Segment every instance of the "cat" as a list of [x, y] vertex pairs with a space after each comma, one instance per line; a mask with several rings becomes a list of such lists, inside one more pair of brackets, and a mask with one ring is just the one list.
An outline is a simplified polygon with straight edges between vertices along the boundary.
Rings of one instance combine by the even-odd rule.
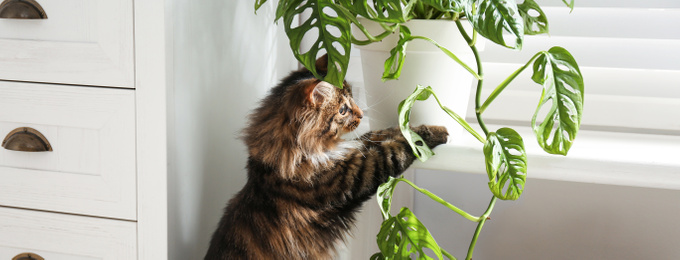
[[[343, 88], [338, 88], [324, 81], [319, 80], [308, 70], [303, 68], [291, 73], [262, 100], [260, 105], [250, 116], [250, 124], [244, 130], [244, 141], [248, 148], [249, 156], [247, 163], [248, 180], [244, 187], [230, 200], [211, 240], [205, 260], [246, 259], [260, 260], [267, 259], [331, 259], [335, 252], [334, 246], [349, 232], [355, 219], [355, 215], [363, 203], [376, 193], [378, 186], [388, 180], [388, 176], [397, 176], [403, 173], [415, 159], [412, 150], [397, 127], [365, 133], [358, 140], [342, 140], [341, 135], [356, 130], [363, 116], [363, 112], [352, 99], [351, 86], [345, 82]], [[421, 126], [413, 128], [431, 148], [446, 142], [448, 137], [446, 128], [439, 126]], [[322, 74], [327, 61], [325, 56], [317, 60], [316, 67]]]

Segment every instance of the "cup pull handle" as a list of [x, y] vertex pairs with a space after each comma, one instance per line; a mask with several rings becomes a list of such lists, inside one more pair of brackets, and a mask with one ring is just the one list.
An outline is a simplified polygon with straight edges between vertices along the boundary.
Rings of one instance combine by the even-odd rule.
[[21, 253], [11, 259], [13, 260], [44, 260], [44, 258], [37, 254], [33, 253]]
[[48, 140], [38, 131], [32, 128], [28, 127], [20, 127], [10, 132], [5, 138], [2, 143], [2, 147], [8, 150], [27, 152], [38, 152], [53, 151], [51, 146]]
[[4, 0], [0, 5], [0, 18], [11, 19], [47, 19], [46, 13], [38, 2], [34, 0]]

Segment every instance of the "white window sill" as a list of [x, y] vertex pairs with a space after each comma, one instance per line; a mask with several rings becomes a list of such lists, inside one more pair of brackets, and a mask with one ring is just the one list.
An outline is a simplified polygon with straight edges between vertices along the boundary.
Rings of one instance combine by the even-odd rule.
[[[654, 188], [680, 190], [680, 136], [622, 133], [581, 130], [578, 134], [575, 142], [567, 156], [549, 155], [538, 146], [533, 133], [529, 127], [512, 127], [523, 136], [528, 157], [528, 179], [541, 179]], [[464, 137], [452, 141], [435, 149], [436, 155], [425, 163], [417, 162], [413, 165], [418, 168], [481, 174], [486, 174], [484, 160], [481, 143], [465, 132]], [[491, 125], [488, 129], [498, 129], [499, 127]]]

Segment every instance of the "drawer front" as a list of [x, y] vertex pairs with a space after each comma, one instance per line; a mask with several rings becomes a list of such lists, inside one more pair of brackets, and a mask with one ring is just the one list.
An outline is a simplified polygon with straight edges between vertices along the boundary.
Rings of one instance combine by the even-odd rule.
[[134, 87], [133, 36], [133, 17], [132, 0], [37, 0], [47, 14], [48, 19], [0, 19], [0, 79], [22, 81], [125, 87], [130, 88]]
[[0, 205], [132, 220], [136, 219], [135, 117], [134, 110], [134, 90], [51, 85], [0, 81], [0, 138], [6, 139], [13, 130], [27, 127], [37, 130], [46, 138], [53, 151], [44, 152], [26, 152], [0, 148]]
[[92, 260], [99, 259], [112, 260], [116, 259], [127, 260], [136, 259], [136, 224], [132, 222], [71, 215], [5, 208], [0, 207], [0, 259], [9, 260], [20, 254], [27, 253], [39, 256], [47, 260]]

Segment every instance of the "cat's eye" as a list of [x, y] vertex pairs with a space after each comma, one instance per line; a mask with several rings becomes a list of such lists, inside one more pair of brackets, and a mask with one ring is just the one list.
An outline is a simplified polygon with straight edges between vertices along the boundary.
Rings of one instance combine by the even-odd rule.
[[343, 105], [339, 110], [339, 112], [341, 115], [345, 115], [348, 110], [349, 110], [347, 106], [348, 105]]

